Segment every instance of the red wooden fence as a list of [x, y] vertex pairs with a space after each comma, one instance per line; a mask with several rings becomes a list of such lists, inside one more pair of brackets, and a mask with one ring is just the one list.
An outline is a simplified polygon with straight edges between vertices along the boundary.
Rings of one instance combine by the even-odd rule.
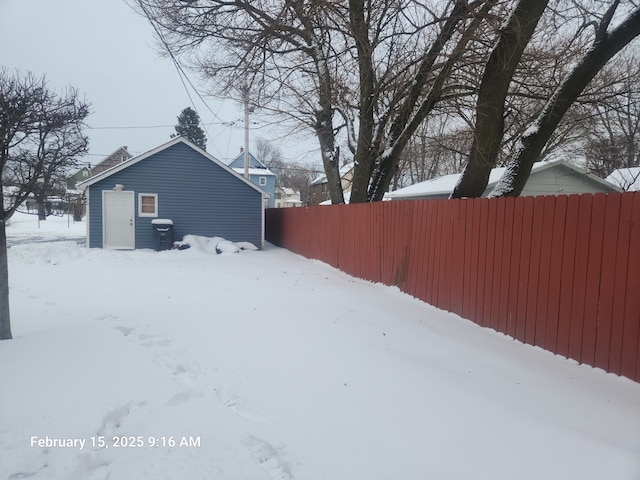
[[396, 286], [413, 296], [525, 342], [640, 382], [640, 193], [455, 200], [394, 201], [381, 203], [267, 210], [266, 235], [268, 241], [310, 258], [320, 259], [356, 277]]

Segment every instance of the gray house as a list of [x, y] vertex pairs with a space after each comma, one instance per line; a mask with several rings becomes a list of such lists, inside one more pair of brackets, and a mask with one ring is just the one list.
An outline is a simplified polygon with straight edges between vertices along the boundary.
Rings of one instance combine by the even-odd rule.
[[[620, 191], [616, 186], [569, 162], [558, 160], [557, 161], [539, 162], [535, 163], [521, 196], [559, 195], [568, 194], [597, 193], [604, 193]], [[390, 192], [385, 195], [385, 199], [397, 200], [418, 199], [438, 199], [449, 198], [461, 175], [457, 173], [439, 177]], [[506, 171], [504, 167], [492, 169], [488, 184], [482, 196], [486, 197], [496, 185]]]
[[261, 249], [264, 245], [264, 208], [263, 199], [265, 192], [221, 162], [183, 138], [178, 137], [158, 147], [106, 170], [77, 186], [87, 195], [87, 243], [89, 247], [120, 249], [155, 248], [158, 244], [158, 235], [153, 225], [164, 224], [163, 220], [171, 220], [173, 224], [173, 240], [180, 240], [188, 234], [212, 237], [217, 236], [234, 242], [245, 241], [253, 243]]
[[[263, 163], [250, 153], [248, 154], [249, 160], [248, 170], [249, 178], [251, 181], [269, 194], [269, 198], [265, 200], [267, 207], [272, 208], [275, 206], [276, 175], [267, 168]], [[241, 175], [244, 175], [244, 152], [241, 148], [241, 153], [227, 165]]]

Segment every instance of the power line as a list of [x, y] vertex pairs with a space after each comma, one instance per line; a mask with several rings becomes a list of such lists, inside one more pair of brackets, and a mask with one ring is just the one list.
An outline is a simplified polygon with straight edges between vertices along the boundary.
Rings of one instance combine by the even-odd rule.
[[[171, 128], [176, 126], [174, 125], [170, 125], [141, 125], [119, 126], [88, 126], [85, 128], [92, 130], [97, 130], [120, 129], [143, 129], [166, 128]], [[210, 122], [206, 123], [200, 122], [199, 127], [200, 124], [204, 126], [209, 125], [217, 125], [234, 126], [235, 122], [224, 122]], [[188, 126], [195, 126], [190, 124]]]
[[[173, 62], [185, 90], [193, 107], [198, 114], [198, 110], [185, 83], [185, 79], [201, 101], [213, 116], [224, 124], [225, 124], [211, 108], [194, 85], [176, 58], [164, 36], [160, 30], [147, 9], [144, 5], [142, 0], [137, 0], [137, 2], [145, 16], [152, 26], [157, 35]], [[221, 154], [221, 153], [214, 144], [214, 148]], [[209, 134], [208, 129], [205, 133]]]

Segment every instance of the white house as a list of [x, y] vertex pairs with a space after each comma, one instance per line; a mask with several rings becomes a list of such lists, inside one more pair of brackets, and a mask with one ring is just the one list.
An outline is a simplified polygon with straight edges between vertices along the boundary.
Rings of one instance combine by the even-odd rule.
[[300, 196], [300, 192], [294, 189], [286, 187], [276, 187], [275, 196], [275, 208], [281, 208], [302, 207], [302, 202]]
[[[309, 187], [309, 205], [315, 205], [324, 203], [330, 198], [327, 178], [325, 174], [322, 174], [312, 181]], [[352, 162], [342, 165], [339, 170], [339, 173], [341, 180], [342, 191], [344, 192], [345, 202], [350, 194], [355, 164]]]
[[[590, 173], [585, 169], [562, 160], [534, 163], [531, 174], [520, 196], [531, 196], [610, 192], [621, 191], [617, 186]], [[386, 194], [385, 199], [397, 200], [416, 199], [435, 199], [448, 198], [459, 181], [461, 174], [459, 173], [439, 177], [390, 192]], [[486, 197], [492, 190], [506, 171], [505, 167], [492, 169], [487, 186], [482, 196]]]

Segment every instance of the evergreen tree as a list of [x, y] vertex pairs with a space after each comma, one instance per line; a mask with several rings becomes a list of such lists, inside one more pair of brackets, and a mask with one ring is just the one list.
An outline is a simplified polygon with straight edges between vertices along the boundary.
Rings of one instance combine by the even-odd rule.
[[171, 138], [182, 136], [202, 149], [206, 151], [206, 144], [207, 140], [204, 131], [200, 126], [200, 118], [197, 112], [189, 107], [185, 107], [177, 118], [178, 119], [178, 123], [175, 127], [176, 134], [172, 134]]

